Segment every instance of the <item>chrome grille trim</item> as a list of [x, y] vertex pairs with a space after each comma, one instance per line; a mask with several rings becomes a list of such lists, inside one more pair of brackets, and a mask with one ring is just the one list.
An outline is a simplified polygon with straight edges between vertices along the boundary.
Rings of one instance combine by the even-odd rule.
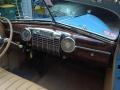
[[60, 55], [60, 45], [61, 33], [59, 32], [53, 31], [52, 29], [40, 28], [28, 28], [31, 30], [32, 36], [32, 46], [35, 47], [40, 50], [44, 52], [45, 52], [55, 55]]

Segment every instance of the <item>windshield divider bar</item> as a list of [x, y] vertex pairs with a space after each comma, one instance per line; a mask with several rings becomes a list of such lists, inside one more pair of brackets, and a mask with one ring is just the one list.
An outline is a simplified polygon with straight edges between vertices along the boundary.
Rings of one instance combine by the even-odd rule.
[[46, 0], [42, 0], [48, 11], [51, 17], [54, 24], [56, 24], [56, 22], [50, 10], [45, 1]]

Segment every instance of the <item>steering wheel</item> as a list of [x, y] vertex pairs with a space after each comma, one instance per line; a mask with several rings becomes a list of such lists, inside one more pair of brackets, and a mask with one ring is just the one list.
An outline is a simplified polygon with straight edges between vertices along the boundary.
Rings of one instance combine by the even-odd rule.
[[[3, 20], [8, 22], [10, 29], [10, 34], [8, 38], [5, 38], [3, 39], [5, 44], [6, 41], [7, 43], [6, 45], [3, 50], [2, 46], [0, 49], [1, 51], [0, 55], [0, 58], [5, 54], [9, 47], [11, 43], [13, 35], [13, 30], [12, 25], [9, 19], [8, 19], [4, 17], [0, 17], [1, 22]], [[0, 34], [1, 36], [1, 32]]]

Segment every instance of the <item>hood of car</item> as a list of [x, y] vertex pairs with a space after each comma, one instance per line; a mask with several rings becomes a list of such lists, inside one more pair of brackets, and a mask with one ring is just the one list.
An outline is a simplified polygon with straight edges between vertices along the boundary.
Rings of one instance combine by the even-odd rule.
[[112, 30], [110, 27], [97, 17], [93, 15], [89, 14], [85, 14], [87, 15], [84, 15], [76, 17], [64, 16], [66, 17], [62, 16], [64, 17], [57, 17], [56, 20], [57, 22], [70, 26], [83, 30], [84, 30], [88, 32], [96, 34], [109, 39], [112, 40], [116, 40], [119, 34], [119, 31], [117, 30]]

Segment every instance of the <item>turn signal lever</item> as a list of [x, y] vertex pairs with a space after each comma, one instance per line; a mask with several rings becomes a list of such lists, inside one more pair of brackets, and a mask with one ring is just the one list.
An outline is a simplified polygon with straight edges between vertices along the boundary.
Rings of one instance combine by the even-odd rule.
[[[20, 43], [16, 43], [12, 41], [11, 40], [11, 44], [15, 45], [20, 48], [23, 48], [23, 45], [19, 44]], [[5, 42], [9, 42], [7, 41], [10, 39], [6, 38], [2, 40]]]
[[11, 44], [15, 45], [20, 48], [23, 48], [23, 45], [19, 44], [20, 43], [16, 43], [12, 41]]

